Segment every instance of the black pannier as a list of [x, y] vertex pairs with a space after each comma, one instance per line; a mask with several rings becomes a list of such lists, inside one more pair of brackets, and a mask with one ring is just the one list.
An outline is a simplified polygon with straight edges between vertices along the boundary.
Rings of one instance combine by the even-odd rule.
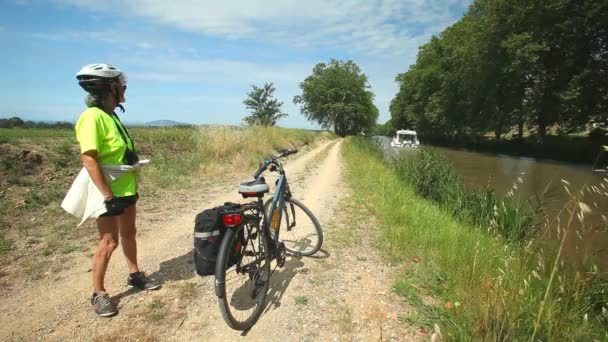
[[[194, 260], [196, 272], [199, 276], [212, 275], [215, 273], [215, 266], [221, 243], [227, 228], [223, 224], [223, 214], [227, 212], [233, 212], [241, 207], [239, 204], [227, 202], [223, 205], [211, 209], [207, 209], [198, 214], [195, 219], [194, 236]], [[232, 265], [235, 260], [229, 260]], [[237, 239], [238, 244], [241, 240]], [[240, 245], [237, 247], [240, 249]]]

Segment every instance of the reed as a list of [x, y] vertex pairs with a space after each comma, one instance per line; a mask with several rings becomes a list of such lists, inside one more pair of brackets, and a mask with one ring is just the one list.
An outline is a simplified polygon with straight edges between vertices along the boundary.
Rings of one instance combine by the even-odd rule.
[[541, 194], [534, 199], [524, 201], [517, 199], [514, 195], [518, 187], [518, 183], [522, 182], [521, 178], [515, 181], [512, 188], [505, 197], [501, 198], [489, 187], [481, 191], [467, 189], [459, 180], [454, 170], [444, 157], [432, 150], [423, 148], [414, 158], [397, 158], [393, 162], [397, 174], [414, 188], [417, 194], [434, 202], [451, 212], [458, 219], [476, 226], [486, 228], [493, 233], [502, 236], [511, 241], [525, 241], [538, 235], [540, 226], [535, 224], [542, 213], [542, 199], [545, 194]]

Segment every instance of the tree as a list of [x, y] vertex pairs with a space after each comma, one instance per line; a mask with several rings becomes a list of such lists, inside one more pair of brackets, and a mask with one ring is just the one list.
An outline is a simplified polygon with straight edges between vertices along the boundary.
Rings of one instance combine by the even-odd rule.
[[391, 103], [391, 115], [394, 125], [415, 127], [421, 134], [450, 139], [465, 136], [477, 137], [493, 130], [497, 140], [515, 124], [521, 138], [525, 126], [534, 127], [539, 140], [543, 140], [548, 128], [558, 123], [561, 132], [581, 131], [590, 120], [601, 121], [608, 116], [608, 87], [606, 81], [608, 73], [608, 1], [554, 0], [550, 1], [508, 0], [475, 0], [464, 17], [420, 48], [416, 62], [408, 71], [398, 76], [399, 91]]
[[8, 119], [0, 119], [0, 128], [6, 128], [21, 127], [24, 125], [24, 121], [21, 118], [17, 117], [12, 117]]
[[350, 134], [356, 134], [370, 131], [374, 126], [379, 114], [378, 110], [373, 103], [374, 94], [370, 91], [367, 77], [353, 61], [340, 61], [332, 59], [329, 64], [319, 63], [313, 69], [313, 73], [300, 83], [302, 94], [294, 97], [293, 103], [301, 105], [301, 113], [309, 120], [316, 122], [326, 129], [333, 129], [335, 133], [342, 136]]
[[247, 108], [251, 110], [251, 114], [242, 120], [248, 125], [269, 126], [274, 126], [279, 119], [288, 115], [281, 112], [281, 107], [284, 103], [274, 98], [273, 94], [275, 90], [273, 83], [265, 83], [262, 88], [252, 85], [252, 90], [247, 94], [247, 98], [243, 102]]

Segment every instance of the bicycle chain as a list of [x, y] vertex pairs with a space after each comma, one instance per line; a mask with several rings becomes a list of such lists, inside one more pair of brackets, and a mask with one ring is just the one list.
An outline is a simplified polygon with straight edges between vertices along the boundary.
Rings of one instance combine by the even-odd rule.
[[276, 257], [277, 263], [277, 264], [279, 267], [283, 267], [285, 263], [286, 259], [286, 250], [285, 246], [283, 242], [279, 242], [278, 248], [277, 259]]

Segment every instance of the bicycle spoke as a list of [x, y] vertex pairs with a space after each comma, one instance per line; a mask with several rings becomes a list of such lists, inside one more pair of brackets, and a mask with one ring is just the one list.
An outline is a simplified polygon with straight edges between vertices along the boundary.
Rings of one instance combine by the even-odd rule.
[[284, 244], [288, 252], [298, 255], [311, 255], [317, 252], [321, 247], [323, 238], [321, 228], [317, 220], [307, 207], [298, 201], [290, 197], [283, 209], [283, 213], [280, 228], [280, 239]]

